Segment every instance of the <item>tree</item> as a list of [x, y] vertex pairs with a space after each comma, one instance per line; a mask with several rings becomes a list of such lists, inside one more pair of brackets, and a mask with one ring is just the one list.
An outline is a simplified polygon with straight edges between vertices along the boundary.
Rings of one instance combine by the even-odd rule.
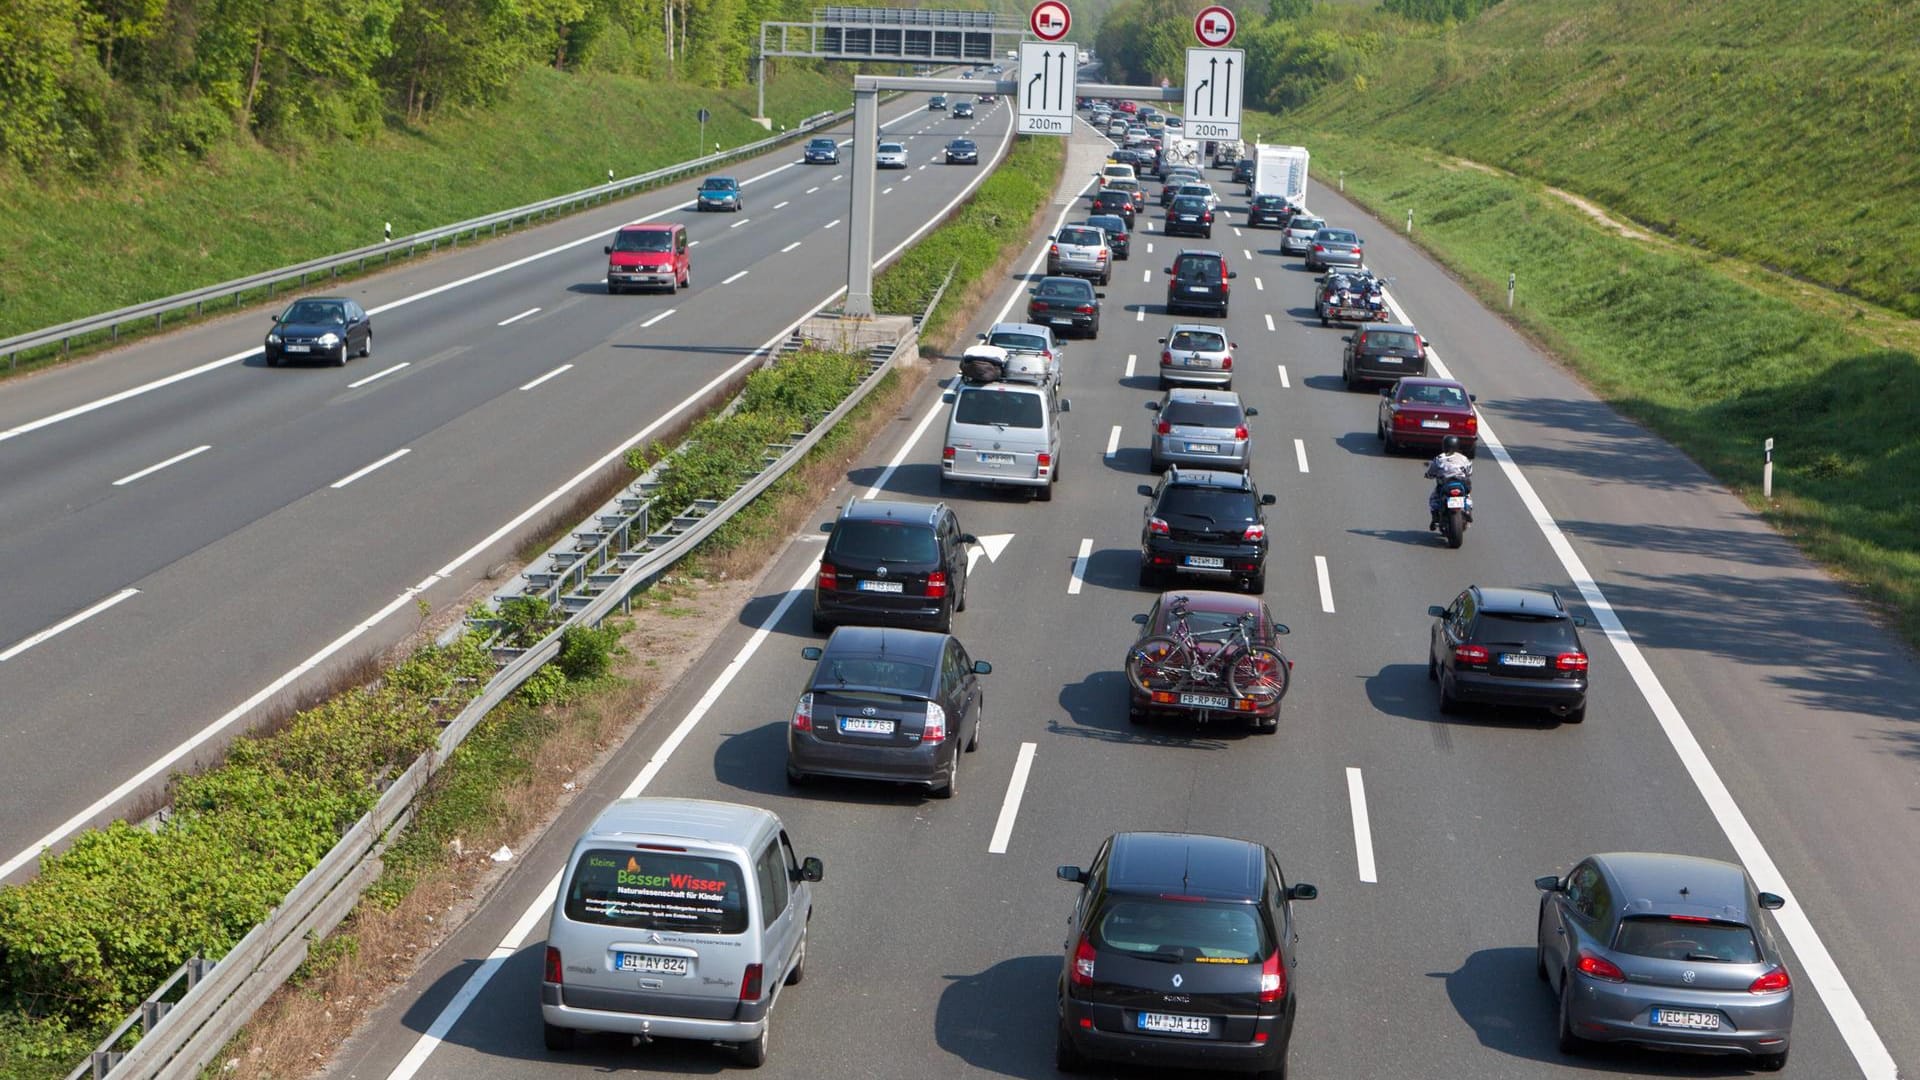
[[56, 150], [61, 140], [57, 118], [61, 110], [63, 76], [72, 68], [83, 12], [78, 0], [8, 0], [0, 5], [0, 103], [0, 155], [31, 166]]

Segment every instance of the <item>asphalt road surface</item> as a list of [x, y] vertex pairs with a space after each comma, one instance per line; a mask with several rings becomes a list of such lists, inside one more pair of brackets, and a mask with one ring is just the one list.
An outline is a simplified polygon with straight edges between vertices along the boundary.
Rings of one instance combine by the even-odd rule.
[[[537, 1001], [547, 899], [570, 842], [610, 798], [635, 791], [747, 801], [779, 812], [802, 853], [822, 856], [806, 983], [778, 999], [766, 1076], [1052, 1076], [1053, 1001], [1072, 890], [1052, 876], [1118, 829], [1179, 829], [1248, 837], [1272, 845], [1291, 879], [1318, 884], [1320, 899], [1300, 905], [1299, 1015], [1291, 1059], [1297, 1078], [1496, 1078], [1745, 1075], [1737, 1062], [1619, 1052], [1565, 1060], [1555, 1051], [1553, 1004], [1533, 973], [1534, 879], [1598, 850], [1649, 849], [1743, 860], [1763, 887], [1791, 895], [1781, 919], [1798, 1001], [1790, 1076], [1886, 1078], [1920, 1066], [1920, 1026], [1909, 985], [1920, 960], [1915, 758], [1920, 678], [1907, 651], [1684, 457], [1609, 411], [1405, 243], [1329, 191], [1308, 198], [1332, 222], [1359, 226], [1399, 302], [1473, 391], [1505, 454], [1483, 450], [1476, 473], [1477, 524], [1457, 552], [1426, 531], [1420, 458], [1386, 456], [1373, 436], [1375, 397], [1340, 388], [1339, 335], [1311, 318], [1311, 274], [1277, 252], [1277, 233], [1220, 226], [1211, 241], [1167, 241], [1149, 212], [1107, 292], [1101, 339], [1069, 346], [1062, 482], [1051, 504], [971, 490], [951, 497], [967, 530], [1005, 545], [977, 562], [956, 634], [988, 661], [984, 734], [949, 803], [883, 786], [822, 783], [791, 791], [783, 780], [784, 728], [808, 665], [808, 593], [818, 536], [798, 535], [705, 660], [503, 881], [487, 904], [340, 1054], [336, 1076], [497, 1080], [589, 1074], [714, 1074], [732, 1066], [711, 1047], [598, 1038], [563, 1056], [543, 1050]], [[1255, 474], [1274, 506], [1267, 601], [1293, 632], [1282, 644], [1298, 665], [1278, 736], [1128, 724], [1120, 660], [1151, 597], [1134, 583], [1148, 427], [1169, 253], [1184, 247], [1224, 249], [1238, 273], [1230, 319], [1239, 392], [1257, 406]], [[1424, 671], [1429, 605], [1473, 582], [1554, 586], [1588, 617], [1594, 693], [1579, 727], [1499, 709], [1442, 717]], [[934, 387], [874, 445], [816, 518], [850, 497], [936, 498], [943, 410]], [[1077, 192], [1105, 145], [1076, 134], [1064, 189]], [[1244, 200], [1220, 179], [1232, 222]]]
[[[746, 184], [740, 214], [692, 212], [694, 180], [341, 287], [374, 313], [374, 355], [347, 365], [267, 368], [257, 350], [271, 317], [251, 312], [9, 384], [0, 398], [0, 595], [0, 789], [8, 793], [0, 840], [0, 881], [31, 866], [36, 851], [80, 825], [125, 810], [133, 794], [216, 748], [254, 706], [319, 682], [331, 668], [392, 644], [418, 626], [417, 603], [450, 604], [552, 516], [545, 508], [576, 480], [685, 411], [845, 283], [850, 153], [839, 166], [801, 165], [799, 143], [726, 169]], [[929, 112], [915, 95], [885, 107], [886, 132], [909, 145], [910, 167], [881, 175], [875, 252], [885, 253], [940, 216], [987, 167], [944, 166], [941, 150], [950, 138], [970, 132], [990, 163], [1008, 146], [1009, 108], [983, 105], [973, 121]], [[602, 247], [612, 229], [635, 219], [684, 221], [691, 233], [694, 287], [674, 295], [607, 295]]]

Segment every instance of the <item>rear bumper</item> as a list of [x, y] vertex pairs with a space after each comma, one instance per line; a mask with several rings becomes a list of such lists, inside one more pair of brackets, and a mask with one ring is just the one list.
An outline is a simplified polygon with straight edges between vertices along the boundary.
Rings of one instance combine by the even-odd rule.
[[[956, 467], [955, 461], [942, 461], [942, 479], [996, 486], [1039, 488], [1047, 486], [1051, 482], [1050, 477], [1045, 477], [998, 471], [976, 463], [969, 463], [964, 467]], [[1029, 463], [1016, 463], [1010, 468], [1031, 470], [1033, 466]]]
[[1403, 364], [1381, 364], [1377, 360], [1365, 359], [1357, 360], [1352, 366], [1352, 371], [1356, 380], [1391, 382], [1403, 377], [1427, 375], [1427, 365], [1423, 362], [1408, 358]]
[[1170, 447], [1163, 437], [1156, 435], [1153, 457], [1163, 463], [1229, 471], [1245, 472], [1248, 468], [1248, 447], [1236, 453], [1215, 453], [1193, 452], [1174, 448], [1186, 442], [1173, 436], [1174, 442]]
[[1221, 386], [1231, 384], [1233, 371], [1224, 369], [1196, 369], [1165, 366], [1158, 369], [1160, 378], [1165, 382], [1184, 385]]
[[1286, 1056], [1293, 1017], [1292, 998], [1282, 1014], [1262, 1017], [1256, 1019], [1253, 1031], [1264, 1040], [1244, 1042], [1137, 1034], [1124, 1031], [1131, 1010], [1117, 1006], [1089, 1004], [1068, 998], [1062, 1009], [1063, 1032], [1075, 1048], [1091, 1059], [1160, 1068], [1201, 1069], [1235, 1072], [1256, 1072], [1277, 1069]]
[[[811, 733], [788, 728], [788, 762], [791, 769], [810, 775], [924, 785], [929, 787], [950, 782], [957, 747], [950, 747], [958, 733], [951, 733], [948, 739], [939, 743], [904, 746], [870, 746], [822, 740]], [[832, 722], [830, 717], [821, 722]]]
[[[1264, 568], [1265, 551], [1251, 546], [1185, 543], [1161, 540], [1144, 548], [1141, 557], [1144, 565], [1156, 570], [1215, 580], [1230, 579], [1244, 581], [1262, 572]], [[1223, 566], [1219, 568], [1197, 567], [1186, 565], [1188, 556], [1222, 559]]]
[[[1390, 429], [1390, 433], [1397, 444], [1409, 447], [1421, 447], [1437, 450], [1449, 434], [1460, 439], [1463, 453], [1471, 458], [1477, 456], [1477, 436], [1463, 435], [1457, 433], [1432, 429]], [[1390, 381], [1398, 376], [1362, 376], [1357, 377]]]
[[1562, 711], [1579, 707], [1585, 703], [1588, 686], [1587, 679], [1532, 679], [1510, 678], [1476, 672], [1455, 670], [1452, 674], [1453, 693], [1458, 700], [1476, 703], [1544, 708]]
[[747, 1010], [759, 1014], [753, 1019], [704, 1019], [657, 1013], [644, 1013], [582, 1008], [562, 1004], [562, 987], [548, 982], [542, 986], [541, 1014], [547, 1024], [572, 1030], [730, 1043], [750, 1042], [759, 1038], [768, 1025], [769, 1002]]
[[[1576, 1035], [1593, 1041], [1631, 1044], [1664, 1051], [1700, 1054], [1728, 1054], [1746, 1056], [1779, 1054], [1788, 1051], [1793, 1010], [1790, 993], [1771, 999], [1758, 995], [1750, 1002], [1728, 1003], [1742, 996], [1646, 986], [1599, 983], [1575, 975], [1571, 997], [1570, 1022]], [[1658, 1007], [1701, 1010], [1721, 1015], [1728, 1023], [1719, 1031], [1695, 1031], [1654, 1026], [1650, 1021], [1651, 1009]]]
[[822, 594], [816, 587], [813, 608], [814, 617], [823, 622], [932, 628], [937, 623], [946, 609], [944, 601], [933, 601], [923, 597], [899, 596], [881, 593], [851, 593], [837, 592]]

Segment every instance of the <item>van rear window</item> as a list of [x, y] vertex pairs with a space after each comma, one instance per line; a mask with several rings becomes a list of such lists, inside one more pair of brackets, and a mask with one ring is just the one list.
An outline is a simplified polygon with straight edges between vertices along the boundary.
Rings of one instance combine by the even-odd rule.
[[963, 389], [955, 407], [954, 419], [956, 423], [978, 425], [1003, 425], [1009, 427], [1037, 429], [1043, 426], [1043, 409], [1039, 396], [1034, 394]]
[[591, 849], [582, 854], [574, 869], [565, 901], [565, 915], [574, 922], [634, 929], [727, 934], [743, 933], [748, 921], [742, 869], [727, 858], [639, 850]]

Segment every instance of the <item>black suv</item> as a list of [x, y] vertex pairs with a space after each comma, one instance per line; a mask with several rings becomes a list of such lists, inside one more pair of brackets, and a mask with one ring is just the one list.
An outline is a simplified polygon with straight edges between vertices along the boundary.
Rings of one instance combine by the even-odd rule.
[[1342, 378], [1349, 389], [1370, 381], [1392, 381], [1409, 376], [1424, 376], [1428, 374], [1427, 353], [1424, 339], [1413, 326], [1402, 324], [1375, 324], [1343, 337]]
[[950, 628], [953, 613], [965, 609], [967, 549], [977, 538], [961, 531], [954, 511], [943, 503], [928, 504], [878, 500], [850, 501], [837, 520], [823, 527], [829, 532], [818, 573], [812, 611], [812, 626], [818, 633], [844, 622], [860, 624], [899, 624], [929, 627], [944, 632]]
[[1116, 189], [1107, 189], [1099, 192], [1093, 198], [1092, 214], [1101, 215], [1112, 215], [1121, 217], [1130, 228], [1135, 224], [1136, 210], [1130, 192]]
[[1229, 580], [1257, 594], [1264, 592], [1268, 539], [1263, 507], [1276, 503], [1274, 495], [1259, 493], [1249, 474], [1175, 467], [1168, 471], [1157, 486], [1142, 484], [1137, 490], [1149, 499], [1142, 531], [1139, 579], [1142, 586], [1158, 587], [1169, 573], [1218, 580]]
[[1317, 898], [1317, 888], [1304, 882], [1289, 886], [1272, 851], [1257, 843], [1202, 834], [1118, 833], [1103, 843], [1089, 868], [1060, 866], [1057, 877], [1083, 886], [1068, 920], [1069, 934], [1058, 989], [1057, 1068], [1074, 1072], [1093, 1058], [1156, 1067], [1284, 1075], [1296, 1005], [1294, 974], [1297, 934], [1291, 902]]
[[1233, 167], [1232, 182], [1251, 186], [1256, 173], [1256, 158], [1249, 156], [1238, 160]]
[[1214, 214], [1204, 196], [1175, 196], [1166, 209], [1164, 229], [1167, 236], [1189, 235], [1211, 238]]
[[1230, 296], [1230, 280], [1237, 277], [1237, 273], [1229, 270], [1225, 256], [1221, 252], [1204, 250], [1188, 250], [1180, 253], [1173, 265], [1166, 267], [1165, 272], [1169, 277], [1167, 289], [1167, 309], [1170, 314], [1182, 308], [1194, 308], [1210, 310], [1223, 318], [1227, 315]]
[[1555, 717], [1573, 724], [1585, 720], [1589, 660], [1576, 629], [1586, 620], [1567, 611], [1556, 591], [1474, 585], [1462, 592], [1449, 606], [1430, 605], [1427, 612], [1436, 618], [1430, 636], [1428, 678], [1438, 683], [1441, 712], [1451, 713], [1467, 701], [1547, 708]]
[[1270, 194], [1261, 194], [1253, 197], [1248, 208], [1247, 226], [1251, 228], [1269, 225], [1284, 229], [1296, 210], [1282, 195]]

